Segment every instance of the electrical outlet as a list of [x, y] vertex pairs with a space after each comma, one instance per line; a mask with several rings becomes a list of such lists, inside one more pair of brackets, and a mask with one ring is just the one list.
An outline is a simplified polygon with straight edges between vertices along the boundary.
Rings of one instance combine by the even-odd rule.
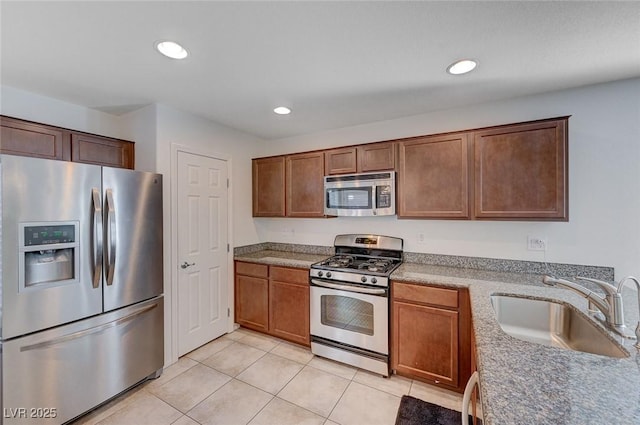
[[426, 238], [424, 233], [418, 233], [417, 236], [417, 243], [420, 244], [424, 244], [426, 242]]
[[293, 228], [285, 228], [282, 232], [283, 236], [286, 238], [290, 239], [294, 237], [295, 235], [295, 229]]
[[533, 251], [546, 251], [547, 249], [547, 241], [546, 237], [538, 236], [528, 236], [527, 239], [527, 249]]

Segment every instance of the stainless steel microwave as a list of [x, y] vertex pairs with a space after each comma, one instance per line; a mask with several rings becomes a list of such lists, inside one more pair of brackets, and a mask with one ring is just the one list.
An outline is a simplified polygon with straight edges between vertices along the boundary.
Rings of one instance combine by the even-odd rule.
[[395, 203], [395, 172], [377, 172], [375, 173], [366, 173], [345, 175], [325, 176], [324, 181], [325, 202], [324, 207], [324, 215], [335, 216], [379, 216], [396, 214]]

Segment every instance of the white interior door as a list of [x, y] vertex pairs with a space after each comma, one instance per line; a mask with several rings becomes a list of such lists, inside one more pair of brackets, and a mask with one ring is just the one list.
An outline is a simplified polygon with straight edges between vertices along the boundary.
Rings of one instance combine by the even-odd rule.
[[226, 332], [228, 321], [227, 310], [228, 306], [227, 285], [228, 272], [227, 261], [227, 207], [228, 199], [227, 176], [227, 162], [209, 157], [179, 151], [177, 161], [177, 190], [178, 280], [178, 356], [183, 355], [219, 336]]

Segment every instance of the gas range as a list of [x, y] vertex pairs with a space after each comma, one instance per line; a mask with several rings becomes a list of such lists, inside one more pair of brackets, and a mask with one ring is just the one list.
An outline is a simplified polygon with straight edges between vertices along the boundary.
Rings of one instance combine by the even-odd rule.
[[334, 243], [336, 255], [325, 260], [312, 265], [310, 269], [310, 325], [312, 353], [377, 373], [389, 377], [389, 276], [402, 262], [403, 239], [384, 236], [351, 234], [337, 236]]
[[353, 234], [349, 235], [337, 235], [334, 243], [336, 255], [318, 263], [313, 264], [310, 269], [310, 278], [319, 278], [327, 280], [374, 286], [388, 287], [389, 275], [402, 263], [402, 239], [385, 236]]

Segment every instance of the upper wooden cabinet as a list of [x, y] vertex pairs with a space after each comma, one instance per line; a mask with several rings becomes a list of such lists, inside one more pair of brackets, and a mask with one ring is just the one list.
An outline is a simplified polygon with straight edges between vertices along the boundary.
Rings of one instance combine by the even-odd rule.
[[392, 170], [395, 168], [396, 144], [389, 142], [387, 143], [375, 143], [350, 147], [333, 149], [324, 151], [325, 167], [325, 175], [357, 173], [362, 172], [370, 172], [386, 170]]
[[474, 152], [475, 196], [474, 217], [482, 219], [528, 219], [564, 221], [568, 220], [568, 144], [567, 129], [568, 117], [557, 119], [547, 120], [517, 125], [502, 126], [473, 132]]
[[347, 148], [331, 149], [324, 152], [325, 169], [324, 171], [325, 175], [342, 174], [357, 173], [357, 151], [355, 147], [349, 147]]
[[391, 142], [386, 143], [377, 143], [362, 145], [357, 147], [357, 172], [370, 172], [387, 170], [391, 170], [395, 169], [396, 161], [396, 144]]
[[22, 120], [1, 116], [0, 121], [1, 128], [0, 145], [0, 153], [94, 164], [98, 165], [134, 169], [134, 142], [89, 134]]
[[82, 133], [71, 133], [71, 160], [75, 162], [79, 162], [123, 168], [134, 169], [134, 145], [132, 142], [88, 134]]
[[69, 146], [66, 142], [64, 130], [58, 128], [1, 116], [0, 121], [1, 130], [0, 139], [0, 153], [60, 160], [70, 160], [70, 155]]
[[418, 137], [254, 160], [254, 216], [322, 217], [324, 213], [323, 175], [397, 170], [397, 214], [399, 218], [420, 219], [456, 219], [562, 221], [568, 221], [568, 117], [557, 118], [458, 132]]
[[254, 159], [252, 163], [253, 169], [253, 217], [324, 217], [324, 156], [322, 152]]
[[437, 136], [430, 136], [411, 139], [399, 142], [399, 157], [397, 213], [399, 218], [447, 218], [464, 219], [469, 218], [469, 174], [468, 133], [456, 133]]
[[279, 157], [275, 157], [255, 159], [252, 161], [253, 193], [253, 216], [258, 217], [285, 217], [285, 156]]
[[286, 157], [286, 215], [289, 217], [324, 217], [324, 156], [322, 151], [302, 154], [292, 155]]

